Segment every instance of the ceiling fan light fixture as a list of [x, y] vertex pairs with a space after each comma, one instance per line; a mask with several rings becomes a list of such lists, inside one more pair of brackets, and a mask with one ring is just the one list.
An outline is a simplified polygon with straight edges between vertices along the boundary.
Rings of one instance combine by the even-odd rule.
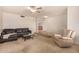
[[36, 10], [31, 9], [31, 13], [32, 12], [34, 13], [38, 11]]
[[35, 12], [41, 13], [40, 12], [42, 8], [43, 7], [35, 6], [28, 6], [27, 9], [28, 9], [32, 12], [34, 13]]

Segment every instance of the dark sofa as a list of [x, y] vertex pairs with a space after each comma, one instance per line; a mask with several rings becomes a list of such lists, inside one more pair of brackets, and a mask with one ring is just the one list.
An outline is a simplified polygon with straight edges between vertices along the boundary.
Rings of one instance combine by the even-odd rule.
[[[3, 29], [3, 31], [1, 33], [0, 39], [0, 43], [4, 42], [18, 40], [16, 39], [20, 37], [25, 38], [31, 38], [32, 32], [33, 31], [29, 30], [29, 28], [18, 28], [14, 29]], [[4, 38], [4, 36], [5, 36], [8, 35], [8, 38]]]
[[16, 32], [18, 37], [24, 37], [24, 35], [27, 35], [31, 33], [31, 29], [30, 31], [29, 28], [19, 28], [15, 29], [15, 31]]

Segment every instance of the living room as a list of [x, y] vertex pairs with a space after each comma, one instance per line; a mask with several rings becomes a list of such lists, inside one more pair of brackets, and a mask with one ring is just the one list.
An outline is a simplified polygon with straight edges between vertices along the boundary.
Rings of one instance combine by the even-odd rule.
[[[62, 6], [11, 6], [13, 7], [9, 6], [2, 6], [4, 7], [0, 7], [0, 33], [2, 33], [4, 29], [14, 29], [13, 31], [15, 30], [16, 31], [15, 29], [18, 29], [19, 28], [19, 30], [17, 30], [17, 32], [20, 31], [20, 30], [25, 32], [25, 28], [29, 28], [31, 34], [28, 40], [27, 40], [27, 36], [29, 35], [25, 35], [25, 36], [23, 35], [27, 33], [23, 33], [21, 32], [20, 36], [23, 36], [21, 37], [20, 37], [13, 41], [14, 38], [12, 37], [11, 41], [7, 41], [7, 39], [5, 40], [2, 38], [0, 39], [6, 41], [4, 42], [3, 42], [0, 44], [1, 46], [0, 52], [79, 52], [79, 48], [78, 43], [79, 45], [78, 35], [79, 37], [78, 28], [78, 23], [79, 21], [74, 19], [78, 19], [78, 16], [77, 16], [79, 13], [78, 14], [79, 7], [74, 7], [70, 6], [72, 7]], [[51, 37], [58, 34], [62, 35], [64, 31], [64, 29], [66, 30], [70, 29], [68, 30], [73, 30], [73, 32], [76, 32], [76, 36], [74, 33], [73, 37], [74, 36], [73, 40], [72, 38], [69, 38], [69, 40], [67, 36], [67, 42], [68, 41], [65, 45], [64, 44], [63, 42], [62, 42], [64, 46], [61, 47], [63, 47], [65, 48], [61, 48], [60, 45], [58, 46], [56, 41], [56, 45], [55, 42], [52, 40], [56, 40], [55, 39]], [[71, 40], [72, 41], [74, 41], [73, 45], [72, 43]], [[6, 36], [7, 38], [7, 35], [5, 35], [2, 37]], [[67, 46], [65, 46], [67, 44], [70, 44]], [[12, 35], [12, 34], [8, 34], [11, 35]], [[24, 37], [26, 38], [21, 38]], [[22, 40], [25, 39], [26, 39], [26, 40]], [[16, 33], [12, 33], [14, 34]], [[60, 41], [59, 43], [61, 43]], [[71, 46], [73, 47], [70, 47]], [[13, 48], [14, 47], [16, 48]]]

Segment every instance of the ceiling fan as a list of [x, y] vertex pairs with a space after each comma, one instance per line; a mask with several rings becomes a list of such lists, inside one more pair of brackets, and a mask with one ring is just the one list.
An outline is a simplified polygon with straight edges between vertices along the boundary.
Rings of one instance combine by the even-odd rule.
[[28, 9], [33, 13], [40, 13], [42, 8], [43, 7], [37, 6], [28, 6], [27, 9]]
[[[42, 7], [38, 6], [28, 6], [24, 8], [27, 9], [33, 13], [40, 13], [42, 11]], [[26, 15], [21, 15], [20, 17], [24, 18], [25, 16]]]

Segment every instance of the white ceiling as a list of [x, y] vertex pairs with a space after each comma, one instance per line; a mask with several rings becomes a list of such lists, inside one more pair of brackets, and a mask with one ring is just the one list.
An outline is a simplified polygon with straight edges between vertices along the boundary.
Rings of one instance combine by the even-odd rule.
[[[37, 14], [40, 16], [48, 15], [49, 16], [54, 16], [59, 15], [66, 14], [67, 8], [68, 7], [60, 6], [42, 6], [42, 8], [41, 13]], [[26, 8], [28, 7], [22, 6], [5, 6], [3, 7], [2, 7], [4, 12], [14, 13], [16, 14], [23, 15], [30, 16], [37, 15], [32, 13]]]

